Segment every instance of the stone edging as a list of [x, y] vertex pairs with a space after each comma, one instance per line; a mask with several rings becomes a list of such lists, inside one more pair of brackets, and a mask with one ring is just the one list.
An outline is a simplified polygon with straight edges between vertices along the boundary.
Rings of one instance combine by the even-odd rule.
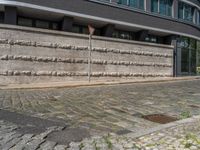
[[[12, 60], [28, 61], [45, 62], [54, 62], [71, 63], [80, 63], [87, 64], [88, 62], [88, 60], [80, 59], [63, 58], [49, 57], [40, 57], [34, 56], [16, 55], [2, 55], [4, 56], [0, 56], [0, 60], [7, 60], [5, 61]], [[90, 61], [92, 62], [90, 63], [95, 64], [99, 64], [108, 65], [106, 64], [113, 65], [123, 65], [127, 66], [131, 65], [136, 66], [145, 66], [162, 67], [171, 67], [173, 66], [169, 64], [159, 63], [143, 63], [128, 61], [118, 61], [96, 60], [94, 59]]]
[[[0, 44], [8, 44], [12, 46], [12, 45], [29, 46], [40, 47], [53, 48], [57, 48], [69, 50], [88, 50], [88, 47], [86, 46], [80, 46], [66, 45], [54, 43], [42, 42], [36, 42], [21, 40], [16, 40], [0, 39]], [[166, 54], [156, 53], [150, 52], [146, 52], [138, 50], [139, 51], [129, 50], [124, 50], [108, 48], [98, 48], [96, 47], [91, 50], [93, 51], [105, 53], [111, 52], [113, 53], [128, 54], [139, 55], [148, 56], [161, 57], [168, 58], [172, 58], [173, 56], [174, 55]]]
[[200, 115], [196, 115], [198, 116], [193, 116], [192, 118], [188, 118], [186, 119], [180, 120], [170, 123], [162, 125], [160, 125], [156, 127], [150, 129], [138, 131], [137, 133], [131, 133], [127, 134], [128, 137], [137, 138], [141, 137], [145, 135], [146, 135], [162, 130], [176, 126], [181, 125], [186, 123], [190, 123], [196, 121], [196, 120], [200, 120]]
[[[88, 73], [86, 72], [75, 72], [57, 71], [24, 71], [8, 70], [10, 71], [6, 71], [0, 72], [0, 76], [56, 76], [60, 77], [67, 76], [88, 76]], [[171, 75], [167, 74], [154, 74], [136, 73], [127, 73], [111, 72], [92, 72], [91, 75], [93, 77], [171, 77]]]

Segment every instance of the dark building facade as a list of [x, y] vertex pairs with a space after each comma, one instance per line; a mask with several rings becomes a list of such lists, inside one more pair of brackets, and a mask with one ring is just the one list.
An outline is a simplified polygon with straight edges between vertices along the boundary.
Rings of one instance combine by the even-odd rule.
[[200, 64], [200, 0], [58, 0], [0, 0], [0, 22], [7, 24], [24, 26], [56, 30], [60, 30], [68, 32], [73, 32], [77, 33], [88, 34], [87, 24], [90, 24], [96, 28], [95, 35], [109, 37], [148, 42], [167, 44], [172, 44], [175, 46], [174, 55], [174, 75], [197, 75]]

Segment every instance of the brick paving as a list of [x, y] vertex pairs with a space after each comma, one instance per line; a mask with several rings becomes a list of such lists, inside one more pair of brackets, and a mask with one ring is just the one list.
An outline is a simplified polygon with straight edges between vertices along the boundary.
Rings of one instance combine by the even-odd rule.
[[[14, 90], [0, 90], [0, 109], [16, 112], [20, 114], [24, 114], [44, 119], [63, 121], [67, 123], [70, 128], [79, 128], [87, 130], [91, 137], [101, 137], [110, 133], [116, 137], [116, 134], [126, 134], [130, 132], [135, 133], [140, 130], [152, 128], [160, 124], [149, 121], [142, 118], [143, 115], [158, 114], [164, 114], [179, 118], [179, 119], [200, 114], [200, 89], [199, 91], [200, 84], [200, 80], [192, 80], [190, 81], [184, 81], [160, 83], [131, 84], [108, 86], [82, 87], [76, 88], [39, 89], [31, 90], [32, 89]], [[37, 139], [32, 140], [31, 134], [23, 134], [17, 133], [16, 137], [30, 136], [31, 141], [26, 149], [35, 148], [35, 145], [43, 146], [48, 148], [50, 145], [59, 149], [64, 148], [62, 144], [59, 144], [54, 141], [48, 141], [45, 144], [45, 139]], [[197, 124], [198, 129], [191, 129], [187, 128], [183, 135], [192, 138], [200, 135], [192, 135], [198, 133], [199, 126]], [[12, 132], [3, 129], [2, 131], [9, 134], [3, 137], [12, 138]], [[10, 123], [17, 124], [5, 118], [1, 118], [5, 124]], [[111, 146], [109, 139], [104, 137], [106, 144]], [[134, 140], [138, 146], [142, 146], [139, 144], [144, 140]], [[18, 139], [13, 137], [13, 143], [19, 143]], [[83, 145], [78, 145], [80, 150], [80, 148], [84, 150]], [[155, 144], [148, 144], [147, 146], [155, 146]], [[29, 143], [26, 141], [19, 140], [23, 143]], [[171, 132], [176, 133], [172, 128]], [[194, 134], [189, 135], [189, 131]], [[93, 144], [97, 145], [99, 144], [94, 142]], [[130, 144], [129, 140], [126, 144]], [[192, 144], [184, 144], [189, 146]], [[157, 135], [154, 136], [156, 137], [160, 137]], [[158, 141], [156, 138], [154, 141]]]

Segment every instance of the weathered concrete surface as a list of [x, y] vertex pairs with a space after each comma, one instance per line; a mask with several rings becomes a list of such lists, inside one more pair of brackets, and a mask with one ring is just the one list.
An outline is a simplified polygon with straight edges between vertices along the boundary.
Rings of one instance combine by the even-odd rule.
[[[63, 33], [56, 31], [52, 31], [36, 29], [32, 29], [24, 27], [6, 26], [1, 25], [0, 28], [0, 80], [1, 84], [12, 83], [36, 83], [54, 81], [52, 82], [67, 81], [86, 81], [88, 73], [88, 37], [85, 35], [81, 35], [70, 33]], [[105, 81], [109, 80], [130, 79], [154, 78], [163, 77], [171, 77], [173, 72], [173, 47], [171, 46], [131, 41], [119, 40], [115, 39], [94, 37], [93, 41], [91, 73], [92, 80], [101, 80]]]

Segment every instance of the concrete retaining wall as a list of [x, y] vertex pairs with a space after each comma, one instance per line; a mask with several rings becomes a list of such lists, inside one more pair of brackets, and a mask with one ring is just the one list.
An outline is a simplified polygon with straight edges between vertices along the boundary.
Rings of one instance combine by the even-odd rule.
[[[68, 81], [86, 81], [88, 74], [88, 36], [76, 34], [59, 32], [60, 31], [52, 31], [22, 27], [4, 25], [0, 25], [0, 83], [4, 84], [13, 83], [53, 82]], [[93, 80], [106, 80], [106, 81], [123, 79], [154, 78], [167, 77], [172, 76], [173, 70], [173, 47], [171, 46], [162, 45], [139, 42], [113, 39], [109, 38], [95, 37], [92, 42], [93, 47], [92, 52], [92, 63], [91, 67], [92, 72], [91, 75]]]

